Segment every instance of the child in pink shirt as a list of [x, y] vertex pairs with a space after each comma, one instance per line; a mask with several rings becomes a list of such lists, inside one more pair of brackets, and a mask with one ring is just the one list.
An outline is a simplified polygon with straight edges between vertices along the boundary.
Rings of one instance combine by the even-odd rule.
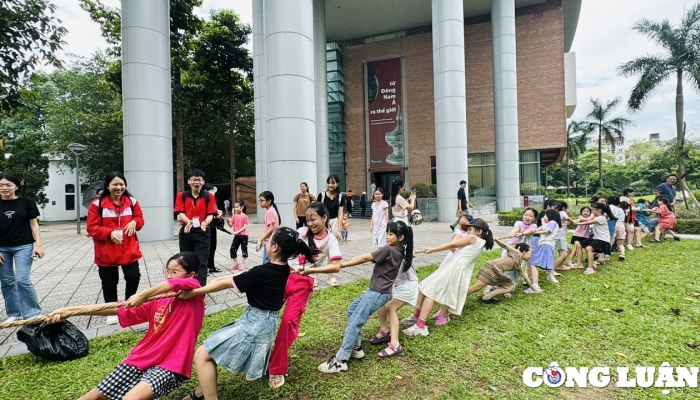
[[269, 238], [271, 238], [277, 229], [279, 229], [281, 222], [281, 218], [279, 215], [277, 207], [274, 201], [274, 194], [269, 191], [262, 191], [259, 196], [259, 203], [261, 207], [266, 210], [264, 218], [264, 227], [263, 232], [257, 241], [256, 250], [257, 251], [263, 250], [263, 264], [269, 263], [270, 259], [267, 254], [267, 248], [266, 244]]
[[[148, 298], [164, 293], [196, 289], [201, 286], [195, 276], [200, 263], [193, 252], [182, 252], [172, 257], [167, 264], [167, 280], [152, 288], [134, 295], [118, 308], [96, 312], [92, 315], [118, 315], [120, 326], [127, 327], [146, 322], [149, 324], [146, 334], [125, 359], [100, 383], [81, 399], [120, 399], [125, 397], [134, 398], [157, 398], [165, 396], [183, 384], [191, 375], [193, 358], [197, 337], [201, 329], [204, 315], [204, 295], [186, 299], [175, 297], [145, 303]], [[85, 306], [62, 308], [53, 312], [48, 316], [54, 322], [60, 321], [60, 314], [85, 308]]]
[[658, 196], [657, 201], [659, 207], [651, 210], [658, 215], [658, 224], [655, 229], [655, 239], [652, 240], [653, 243], [659, 243], [662, 231], [663, 230], [670, 235], [677, 241], [681, 240], [672, 229], [674, 228], [677, 222], [675, 214], [668, 208], [669, 201], [667, 197], [663, 196]]
[[[246, 261], [248, 257], [248, 233], [247, 228], [250, 220], [246, 214], [246, 207], [243, 200], [240, 200], [234, 203], [234, 213], [228, 223], [230, 227], [232, 227], [233, 240], [230, 249], [230, 255], [233, 261], [233, 265], [228, 270], [232, 272], [242, 272], [246, 270]], [[239, 247], [241, 248], [243, 262], [239, 265], [237, 254]]]

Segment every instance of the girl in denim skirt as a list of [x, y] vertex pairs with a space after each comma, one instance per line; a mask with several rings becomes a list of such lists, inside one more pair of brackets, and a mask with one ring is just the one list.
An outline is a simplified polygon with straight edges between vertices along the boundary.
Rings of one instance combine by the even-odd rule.
[[285, 289], [290, 270], [288, 259], [301, 253], [308, 259], [312, 259], [312, 255], [307, 245], [292, 228], [283, 227], [278, 229], [266, 244], [268, 257], [272, 261], [237, 275], [221, 277], [202, 288], [184, 292], [180, 297], [187, 298], [231, 288], [238, 293], [246, 293], [249, 305], [238, 320], [221, 328], [208, 337], [195, 353], [195, 362], [200, 383], [189, 396], [190, 400], [217, 399], [217, 365], [222, 367], [233, 373], [246, 373], [246, 379], [250, 381], [258, 379], [266, 373], [279, 319], [279, 310], [283, 307]]
[[[353, 302], [348, 308], [348, 325], [345, 331], [342, 344], [338, 352], [327, 361], [318, 366], [318, 370], [325, 373], [334, 373], [348, 370], [348, 362], [349, 358], [360, 359], [364, 357], [364, 353], [361, 347], [361, 331], [370, 316], [391, 299], [394, 282], [403, 266], [404, 271], [409, 269], [412, 263], [413, 253], [413, 231], [402, 221], [389, 223], [387, 230], [387, 245], [371, 253], [355, 257], [350, 261], [342, 264], [341, 268], [357, 265], [368, 262], [374, 262], [375, 264], [367, 291]], [[394, 352], [401, 352], [400, 347]]]
[[532, 285], [524, 292], [529, 294], [542, 292], [539, 283], [539, 277], [538, 268], [545, 270], [547, 273], [547, 280], [558, 285], [558, 281], [554, 275], [554, 252], [557, 232], [561, 227], [561, 221], [559, 212], [555, 209], [546, 210], [542, 219], [542, 226], [534, 232], [540, 235], [539, 243], [535, 249], [529, 262], [530, 278]]

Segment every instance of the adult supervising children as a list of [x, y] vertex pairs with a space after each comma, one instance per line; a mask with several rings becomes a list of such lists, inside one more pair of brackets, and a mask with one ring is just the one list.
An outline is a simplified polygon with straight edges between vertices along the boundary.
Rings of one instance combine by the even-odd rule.
[[217, 212], [214, 196], [208, 192], [202, 192], [202, 188], [205, 182], [205, 175], [203, 171], [196, 169], [188, 171], [187, 177], [191, 190], [178, 193], [175, 202], [175, 211], [179, 216], [181, 227], [179, 233], [179, 247], [181, 252], [186, 251], [194, 252], [199, 260], [200, 264], [198, 268], [196, 277], [202, 287], [206, 285], [207, 270], [217, 267], [208, 265], [211, 239], [209, 228], [210, 223]]

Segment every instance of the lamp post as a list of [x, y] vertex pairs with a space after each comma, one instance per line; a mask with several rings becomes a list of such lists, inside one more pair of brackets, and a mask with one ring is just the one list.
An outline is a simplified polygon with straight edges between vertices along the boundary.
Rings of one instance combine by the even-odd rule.
[[235, 186], [235, 176], [238, 172], [236, 168], [231, 168], [230, 171], [231, 177], [232, 175], [231, 182], [231, 207], [233, 207], [233, 203], [236, 201], [235, 192], [236, 191]]
[[79, 176], [79, 157], [83, 152], [87, 150], [87, 147], [81, 144], [77, 143], [73, 143], [68, 145], [68, 149], [75, 155], [76, 163], [76, 175], [75, 198], [75, 203], [77, 227], [77, 234], [80, 235], [81, 234], [80, 219], [79, 195], [80, 191]]

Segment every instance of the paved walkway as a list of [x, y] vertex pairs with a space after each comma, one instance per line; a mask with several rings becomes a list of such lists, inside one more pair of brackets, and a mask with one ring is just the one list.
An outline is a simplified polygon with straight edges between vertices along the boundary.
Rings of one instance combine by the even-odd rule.
[[[93, 263], [93, 245], [91, 240], [76, 234], [75, 222], [63, 223], [44, 223], [41, 227], [46, 257], [33, 265], [32, 278], [39, 296], [44, 313], [67, 306], [101, 304], [103, 300], [100, 281], [96, 267]], [[141, 278], [139, 290], [144, 290], [163, 281], [165, 263], [171, 256], [179, 251], [176, 233], [179, 228], [174, 224], [174, 237], [170, 240], [142, 243]], [[372, 251], [368, 219], [353, 218], [348, 245], [340, 247], [345, 259]], [[450, 240], [448, 223], [431, 222], [422, 224], [414, 228], [415, 249], [438, 245]], [[75, 324], [90, 338], [124, 330], [117, 325], [105, 325], [105, 317], [91, 316], [80, 316], [69, 319]], [[229, 307], [246, 303], [245, 296], [236, 295], [233, 291], [229, 290], [206, 295], [207, 314], [217, 312]], [[15, 333], [17, 329], [2, 329], [0, 333], [0, 357], [27, 352], [24, 343], [18, 343]], [[231, 274], [225, 269], [231, 265], [229, 251], [231, 236], [218, 231], [218, 243], [215, 259], [217, 266], [224, 271], [216, 276]], [[336, 277], [342, 284], [370, 276], [372, 268], [371, 263], [342, 270]], [[255, 243], [262, 231], [262, 226], [254, 223], [254, 215], [249, 230], [249, 265], [261, 264], [262, 253], [255, 252]], [[498, 226], [496, 214], [480, 216], [489, 223], [496, 237], [506, 235], [511, 227]], [[442, 261], [443, 253], [429, 255], [421, 254], [418, 258], [418, 266]], [[6, 319], [4, 301], [0, 306], [0, 321]], [[318, 276], [320, 289], [327, 286], [325, 276]], [[121, 297], [124, 292], [124, 281], [121, 275], [118, 291]], [[127, 328], [138, 331], [144, 327]]]

